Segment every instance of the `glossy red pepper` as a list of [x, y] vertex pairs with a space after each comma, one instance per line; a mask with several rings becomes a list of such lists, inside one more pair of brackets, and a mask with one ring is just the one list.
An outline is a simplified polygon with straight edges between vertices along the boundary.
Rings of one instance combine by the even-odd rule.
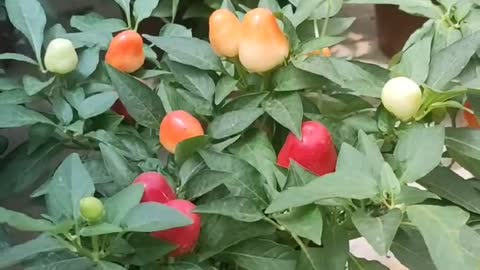
[[192, 223], [191, 225], [184, 227], [176, 228], [164, 231], [161, 231], [152, 233], [152, 236], [156, 238], [176, 245], [177, 249], [172, 252], [169, 256], [177, 257], [191, 253], [196, 246], [200, 235], [201, 227], [201, 219], [200, 215], [193, 212], [196, 207], [194, 204], [189, 201], [183, 200], [172, 200], [164, 204], [180, 212], [190, 219], [191, 219]]
[[146, 172], [141, 174], [135, 179], [134, 184], [142, 184], [144, 187], [144, 192], [141, 202], [151, 202], [166, 203], [169, 201], [176, 199], [176, 195], [174, 191], [164, 176], [156, 172]]
[[293, 160], [307, 170], [319, 176], [321, 176], [335, 171], [337, 157], [337, 153], [330, 133], [328, 129], [320, 123], [313, 121], [307, 121], [302, 124], [302, 138], [298, 139], [293, 133], [289, 134], [278, 156], [277, 164], [282, 167], [289, 168], [292, 160]]

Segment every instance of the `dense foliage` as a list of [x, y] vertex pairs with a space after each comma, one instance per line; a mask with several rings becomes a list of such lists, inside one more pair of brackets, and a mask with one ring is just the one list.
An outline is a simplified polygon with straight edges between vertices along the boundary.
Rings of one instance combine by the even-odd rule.
[[[258, 269], [302, 270], [387, 269], [379, 263], [355, 257], [349, 250], [349, 240], [363, 236], [380, 256], [393, 254], [411, 270], [480, 270], [480, 184], [476, 178], [465, 180], [450, 169], [457, 163], [480, 178], [480, 130], [476, 116], [480, 116], [480, 2], [476, 0], [318, 0], [202, 1], [182, 3], [177, 0], [115, 0], [126, 19], [106, 18], [96, 13], [72, 16], [69, 26], [51, 23], [38, 0], [5, 0], [6, 18], [23, 37], [18, 43], [30, 45], [31, 53], [0, 53], [4, 67], [12, 67], [13, 60], [20, 68], [5, 68], [0, 79], [0, 129], [28, 127], [28, 140], [2, 157], [0, 164], [0, 199], [6, 201], [27, 191], [46, 211], [36, 218], [0, 207], [0, 218], [4, 231], [36, 231], [34, 240], [8, 247], [8, 233], [0, 253], [0, 269], [20, 264], [27, 269], [130, 269], [209, 270]], [[402, 51], [393, 58], [388, 68], [336, 56], [328, 49], [341, 42], [355, 18], [339, 17], [343, 4], [395, 4], [404, 11], [430, 19], [409, 38]], [[165, 23], [157, 35], [138, 33], [144, 19], [159, 18]], [[0, 136], [0, 153], [6, 153], [9, 145], [8, 137]], [[456, 128], [457, 114], [466, 118], [469, 128]], [[197, 27], [195, 32], [185, 25], [208, 24], [209, 34]]]

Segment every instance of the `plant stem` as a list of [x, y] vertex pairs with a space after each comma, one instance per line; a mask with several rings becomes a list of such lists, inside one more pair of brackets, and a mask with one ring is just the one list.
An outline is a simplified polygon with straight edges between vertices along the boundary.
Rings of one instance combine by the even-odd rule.
[[281, 231], [285, 231], [286, 229], [282, 226], [277, 223], [273, 220], [267, 217], [264, 217], [264, 220], [269, 223], [275, 227], [279, 230]]
[[325, 19], [325, 21], [322, 27], [322, 29], [321, 36], [319, 37], [323, 38], [325, 36], [327, 29], [327, 28], [329, 21], [329, 16], [331, 5], [331, 0], [327, 0], [327, 15]]
[[316, 19], [313, 20], [314, 32], [315, 38], [319, 38], [320, 35], [318, 25], [318, 20]]
[[313, 268], [313, 269], [318, 270], [314, 262], [312, 257], [311, 257], [309, 252], [307, 248], [303, 242], [295, 233], [291, 233], [291, 235], [293, 238], [297, 243], [300, 247], [303, 252], [304, 252], [306, 256]]
[[99, 261], [99, 248], [98, 235], [93, 235], [91, 239], [92, 242], [93, 252], [94, 261]]
[[271, 76], [273, 74], [269, 71], [265, 73], [264, 73], [262, 86], [262, 90], [266, 91], [270, 91], [271, 85]]

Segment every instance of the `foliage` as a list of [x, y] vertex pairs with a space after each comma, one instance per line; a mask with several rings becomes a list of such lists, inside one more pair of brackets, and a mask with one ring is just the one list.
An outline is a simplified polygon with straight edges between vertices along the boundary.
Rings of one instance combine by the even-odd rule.
[[[349, 252], [348, 240], [363, 236], [380, 256], [393, 252], [400, 261], [411, 269], [477, 269], [480, 264], [480, 216], [479, 183], [476, 178], [466, 181], [453, 172], [447, 161], [459, 164], [480, 178], [480, 133], [478, 129], [460, 128], [444, 126], [443, 121], [460, 110], [467, 99], [480, 117], [479, 89], [480, 1], [356, 0], [225, 1], [211, 0], [190, 5], [176, 0], [114, 0], [123, 11], [125, 20], [104, 17], [95, 13], [72, 16], [69, 27], [49, 23], [38, 0], [4, 0], [8, 19], [32, 47], [29, 55], [12, 52], [0, 54], [0, 60], [18, 61], [37, 69], [20, 77], [7, 73], [0, 78], [0, 128], [29, 127], [29, 139], [0, 160], [0, 199], [5, 200], [40, 185], [32, 194], [45, 206], [45, 213], [38, 219], [0, 207], [0, 222], [18, 230], [40, 233], [33, 240], [0, 250], [0, 269], [20, 264], [27, 269], [195, 269], [212, 270], [243, 269], [328, 270], [387, 269], [378, 263], [357, 258]], [[280, 66], [260, 74], [247, 72], [238, 59], [218, 57], [202, 35], [177, 22], [204, 21], [212, 11], [221, 7], [232, 10], [240, 19], [256, 5], [273, 11], [288, 38], [291, 54]], [[342, 4], [397, 4], [402, 10], [430, 18], [410, 38], [388, 69], [354, 60], [311, 54], [344, 41], [343, 35], [355, 19], [338, 17]], [[150, 171], [161, 173], [177, 193], [178, 198], [194, 202], [202, 219], [200, 238], [193, 254], [174, 259], [169, 255], [177, 246], [153, 237], [149, 233], [189, 227], [193, 221], [180, 211], [155, 202], [141, 202], [145, 186], [131, 184], [140, 173]], [[277, 155], [289, 133], [300, 139], [302, 123], [308, 120], [318, 121], [329, 129], [338, 154], [335, 172], [320, 176], [314, 175], [293, 160], [288, 169], [276, 165]], [[105, 64], [104, 57], [114, 34], [127, 29], [139, 30], [142, 20], [160, 16], [165, 22], [158, 35], [143, 35], [146, 60], [142, 68], [130, 75]], [[382, 89], [389, 78], [407, 76], [422, 87], [422, 104], [414, 117], [401, 122], [380, 103]], [[205, 128], [206, 134], [181, 141], [172, 155], [159, 142], [160, 124], [167, 114], [181, 109], [195, 116]], [[46, 72], [43, 60], [48, 43], [56, 37], [72, 41], [80, 61], [73, 72], [63, 75]], [[86, 219], [80, 200], [94, 196], [99, 199], [95, 221]], [[0, 135], [0, 154], [7, 149], [8, 139]], [[121, 113], [113, 109], [120, 101], [125, 108]], [[411, 186], [416, 182], [426, 189]]]

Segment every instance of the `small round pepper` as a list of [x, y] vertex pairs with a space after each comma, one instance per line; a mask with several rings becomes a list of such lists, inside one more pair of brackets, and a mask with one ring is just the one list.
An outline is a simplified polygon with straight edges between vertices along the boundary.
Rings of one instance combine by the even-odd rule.
[[94, 197], [85, 197], [80, 200], [80, 212], [82, 217], [87, 221], [91, 223], [95, 223], [101, 221], [101, 220], [105, 214], [105, 210], [102, 202], [98, 199]]
[[141, 36], [135, 31], [131, 30], [127, 30], [120, 33], [114, 37], [110, 44], [106, 54], [105, 59], [106, 63], [123, 72], [130, 73], [134, 72], [142, 67], [145, 61], [145, 56], [143, 46], [143, 40]]
[[47, 47], [44, 59], [45, 66], [48, 71], [59, 74], [66, 74], [71, 72], [77, 67], [78, 63], [78, 56], [72, 43], [69, 39], [58, 38], [51, 41]]

